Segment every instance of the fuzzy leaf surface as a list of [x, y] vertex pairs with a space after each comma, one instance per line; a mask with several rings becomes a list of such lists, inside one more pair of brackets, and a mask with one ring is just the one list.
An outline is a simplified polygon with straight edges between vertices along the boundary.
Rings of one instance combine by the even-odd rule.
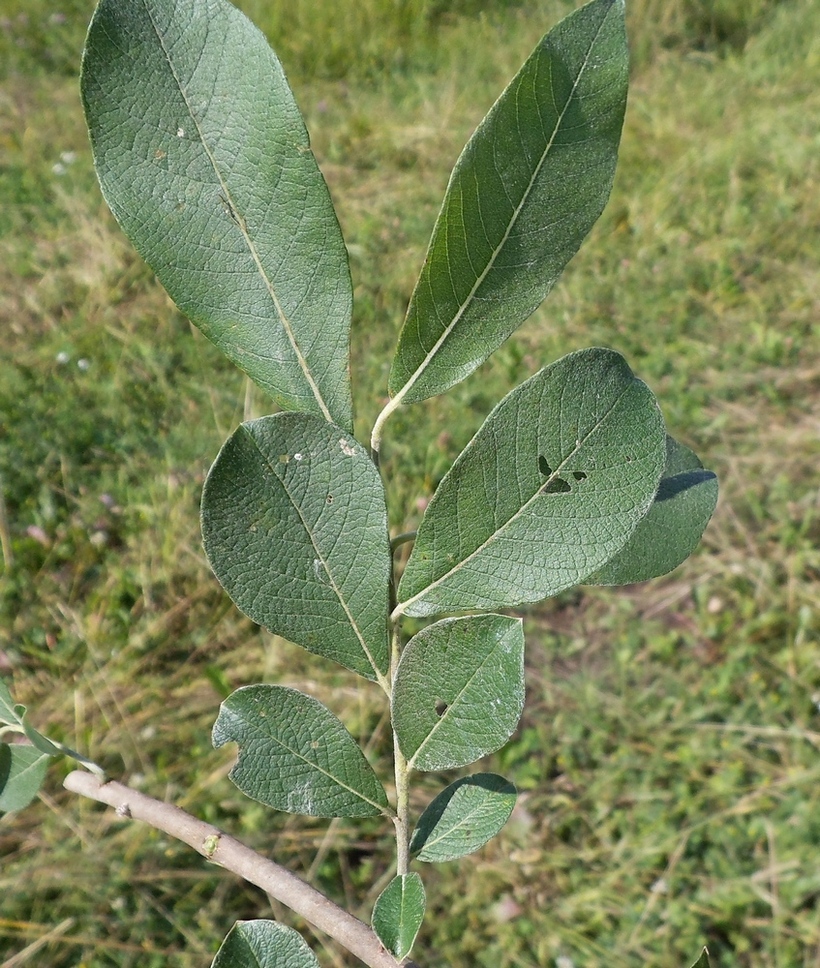
[[34, 747], [21, 744], [9, 744], [1, 743], [0, 748], [0, 813], [10, 812], [20, 810], [34, 800], [43, 782], [50, 757]]
[[205, 550], [215, 574], [236, 605], [255, 622], [317, 654], [323, 655], [372, 680], [385, 673], [389, 664], [387, 622], [390, 564], [386, 506], [381, 478], [365, 450], [343, 430], [312, 415], [288, 413], [269, 416], [241, 425], [224, 445], [208, 475], [202, 497], [202, 531]]
[[602, 212], [612, 186], [626, 102], [628, 67], [623, 0], [594, 0], [562, 20], [541, 42], [476, 130], [456, 163], [401, 333], [389, 380], [390, 394], [410, 404], [446, 390], [477, 368], [541, 303]]
[[374, 906], [371, 922], [374, 931], [383, 945], [396, 959], [401, 960], [407, 956], [412, 948], [424, 917], [426, 902], [426, 897], [421, 878], [416, 872], [396, 876], [378, 897]]
[[295, 930], [273, 921], [272, 920], [237, 921], [224, 940], [212, 963], [211, 968], [319, 968], [318, 961], [303, 939]]
[[393, 725], [400, 748], [412, 769], [432, 771], [464, 766], [503, 746], [518, 724], [524, 706], [524, 638], [521, 620], [498, 615], [482, 615], [442, 620], [427, 627], [412, 638], [403, 651], [395, 679], [392, 703]]
[[337, 717], [319, 701], [287, 687], [260, 684], [239, 688], [223, 702], [212, 732], [213, 745], [217, 748], [231, 741], [239, 744], [239, 757], [229, 776], [237, 787], [249, 797], [279, 810], [319, 817], [357, 817], [378, 815], [388, 809], [384, 790], [356, 742]]
[[621, 551], [600, 569], [584, 580], [584, 584], [619, 585], [644, 581], [670, 572], [688, 558], [697, 546], [714, 511], [718, 497], [718, 481], [714, 473], [705, 469], [693, 451], [668, 436], [666, 466], [653, 504]]
[[595, 348], [571, 354], [542, 370], [503, 398], [442, 480], [425, 513], [398, 589], [399, 612], [418, 617], [446, 611], [500, 608], [538, 601], [580, 582], [622, 549], [653, 501], [665, 462], [666, 435], [661, 415], [651, 391], [634, 376], [621, 355], [611, 350]]
[[427, 862], [442, 862], [456, 859], [479, 849], [501, 830], [509, 818], [515, 805], [517, 792], [513, 784], [497, 774], [479, 773], [458, 780], [443, 790], [428, 806], [419, 820], [411, 840], [410, 850], [419, 860]]
[[83, 63], [81, 88], [97, 173], [106, 201], [132, 243], [156, 274], [180, 309], [234, 362], [285, 409], [314, 412], [352, 431], [348, 360], [352, 291], [346, 251], [329, 193], [311, 151], [307, 133], [280, 64], [260, 31], [227, 0], [101, 0], [91, 23]]

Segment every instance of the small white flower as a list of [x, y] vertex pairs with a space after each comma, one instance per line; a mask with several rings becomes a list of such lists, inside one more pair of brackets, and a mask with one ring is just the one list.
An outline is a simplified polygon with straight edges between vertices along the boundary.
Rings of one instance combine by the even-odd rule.
[[64, 351], [62, 351], [57, 354], [56, 358], [56, 362], [61, 365], [67, 364], [70, 360], [70, 354]]
[[77, 361], [77, 366], [82, 372], [86, 372], [90, 367], [90, 360], [82, 358]]

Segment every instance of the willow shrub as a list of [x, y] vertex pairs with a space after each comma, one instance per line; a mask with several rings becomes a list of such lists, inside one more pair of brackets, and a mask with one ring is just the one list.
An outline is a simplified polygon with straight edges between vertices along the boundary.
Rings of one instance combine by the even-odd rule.
[[[549, 31], [478, 127], [455, 165], [396, 347], [388, 382], [389, 401], [375, 422], [368, 448], [354, 437], [349, 365], [352, 288], [346, 249], [332, 203], [282, 67], [260, 32], [226, 0], [101, 0], [90, 27], [82, 70], [82, 94], [100, 185], [117, 221], [183, 312], [277, 404], [278, 412], [240, 425], [223, 446], [207, 477], [202, 498], [202, 541], [214, 573], [238, 608], [258, 624], [379, 684], [391, 709], [395, 775], [387, 786], [341, 721], [317, 700], [280, 685], [247, 684], [224, 700], [213, 728], [213, 743], [239, 747], [231, 778], [243, 793], [275, 809], [320, 817], [382, 817], [396, 828], [395, 874], [374, 905], [371, 927], [386, 957], [402, 960], [410, 953], [426, 907], [423, 879], [411, 866], [451, 860], [479, 849], [504, 826], [515, 805], [516, 787], [504, 777], [483, 771], [459, 776], [415, 819], [408, 808], [414, 772], [461, 770], [508, 742], [524, 706], [524, 636], [520, 619], [498, 611], [543, 600], [579, 583], [615, 585], [643, 581], [674, 569], [693, 551], [716, 505], [717, 481], [692, 452], [668, 435], [656, 399], [619, 353], [605, 348], [584, 349], [549, 364], [501, 400], [440, 482], [417, 531], [391, 537], [379, 455], [386, 422], [397, 409], [445, 392], [478, 368], [543, 301], [605, 207], [613, 180], [627, 96], [628, 66], [623, 0], [592, 0]], [[36, 733], [4, 687], [0, 693], [0, 721], [32, 742], [0, 747], [0, 807], [17, 810], [36, 794], [49, 757], [67, 751]], [[236, 924], [213, 964], [316, 968], [316, 959], [297, 933], [269, 920]], [[402, 629], [407, 619], [430, 621], [409, 639]], [[411, 541], [405, 567], [397, 567], [396, 549]]]

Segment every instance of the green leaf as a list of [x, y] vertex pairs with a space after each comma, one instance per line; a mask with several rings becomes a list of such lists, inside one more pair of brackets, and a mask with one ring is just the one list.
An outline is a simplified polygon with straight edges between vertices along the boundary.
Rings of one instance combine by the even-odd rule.
[[346, 250], [329, 194], [311, 151], [307, 132], [279, 63], [263, 36], [241, 12], [223, 0], [101, 0], [93, 17], [84, 54], [81, 87], [97, 172], [104, 196], [123, 229], [182, 311], [234, 362], [285, 409], [314, 412], [352, 431], [348, 354], [352, 293]]
[[56, 744], [49, 739], [32, 726], [26, 713], [22, 719], [25, 734], [34, 747], [40, 752], [48, 756], [56, 757], [66, 753], [70, 755], [74, 752], [69, 750], [61, 744]]
[[479, 773], [458, 780], [441, 792], [430, 804], [422, 815], [412, 836], [410, 850], [419, 860], [427, 862], [442, 862], [455, 859], [478, 850], [500, 831], [509, 818], [515, 805], [517, 793], [514, 785], [499, 775], [490, 773]]
[[251, 798], [283, 811], [321, 817], [359, 817], [376, 815], [388, 811], [385, 792], [358, 745], [340, 721], [320, 702], [293, 689], [271, 685], [252, 685], [239, 689], [223, 702], [212, 732], [213, 745], [218, 748], [228, 742], [239, 743], [239, 757], [229, 776], [239, 789]]
[[36, 796], [42, 784], [50, 757], [32, 746], [20, 744], [0, 744], [0, 813], [20, 810], [29, 804]]
[[710, 968], [710, 964], [708, 956], [708, 952], [705, 947], [700, 957], [696, 963], [691, 968]]
[[578, 583], [614, 556], [625, 544], [653, 501], [665, 462], [665, 429], [655, 399], [645, 384], [635, 378], [623, 358], [612, 350], [591, 349], [573, 353], [544, 369], [508, 395], [499, 404], [441, 482], [426, 511], [400, 584], [398, 612], [421, 617], [444, 611], [497, 608], [538, 601]]
[[498, 615], [484, 615], [440, 621], [422, 630], [405, 647], [396, 673], [392, 702], [392, 720], [399, 746], [412, 769], [432, 771], [464, 766], [504, 745], [518, 724], [524, 706], [524, 639], [521, 620]]
[[407, 956], [412, 948], [424, 917], [426, 902], [425, 892], [420, 876], [415, 872], [396, 876], [379, 896], [374, 906], [371, 924], [382, 945], [400, 961]]
[[0, 678], [0, 724], [15, 726], [21, 726], [23, 722], [23, 717], [25, 713], [25, 706], [19, 704], [15, 704], [8, 688]]
[[390, 394], [409, 404], [446, 390], [478, 367], [542, 302], [604, 208], [611, 189], [626, 102], [628, 67], [623, 0], [595, 0], [568, 16], [546, 35], [472, 136], [454, 169], [400, 338], [389, 381]]
[[235, 924], [225, 939], [212, 963], [211, 968], [319, 968], [319, 962], [300, 935], [292, 929], [270, 920], [239, 921]]
[[224, 445], [207, 478], [202, 498], [202, 529], [205, 550], [215, 574], [237, 606], [255, 622], [372, 680], [384, 675], [389, 665], [387, 621], [390, 566], [389, 540], [384, 492], [379, 474], [365, 450], [354, 439], [332, 424], [308, 414], [277, 414], [241, 425]]
[[670, 572], [688, 558], [698, 544], [716, 506], [718, 495], [718, 482], [714, 473], [703, 469], [701, 462], [693, 452], [668, 436], [666, 466], [652, 506], [624, 547], [601, 568], [584, 580], [584, 584], [605, 585], [619, 585], [644, 581]]

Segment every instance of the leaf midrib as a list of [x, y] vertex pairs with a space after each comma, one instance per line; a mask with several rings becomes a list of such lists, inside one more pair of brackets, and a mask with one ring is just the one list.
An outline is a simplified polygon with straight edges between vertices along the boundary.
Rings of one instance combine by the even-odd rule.
[[143, 5], [174, 80], [205, 152], [224, 193], [224, 199], [234, 217], [234, 222], [237, 226], [250, 253], [273, 304], [277, 316], [289, 342], [305, 379], [325, 419], [333, 423], [332, 416], [311, 373], [306, 359], [302, 352], [297, 340], [290, 320], [284, 311], [275, 288], [262, 262], [255, 244], [249, 232], [244, 218], [236, 204], [212, 152], [204, 136], [197, 117], [192, 108], [184, 86], [175, 68], [174, 63], [148, 3], [144, 1]]
[[325, 557], [317, 545], [312, 531], [307, 522], [298, 503], [293, 497], [284, 480], [276, 472], [272, 463], [255, 438], [243, 424], [242, 430], [253, 445], [260, 457], [264, 465], [281, 487], [297, 515], [318, 559], [321, 563], [328, 577], [330, 586], [335, 594], [359, 642], [363, 652], [377, 679], [384, 686], [384, 677], [376, 663], [372, 654], [336, 582]]
[[[291, 747], [281, 739], [279, 735], [274, 735], [259, 728], [254, 729], [253, 724], [247, 719], [242, 719], [236, 712], [232, 713], [238, 721], [245, 724], [259, 736], [271, 740], [287, 752], [333, 782], [342, 789], [348, 792], [364, 802], [376, 808], [380, 814], [386, 812], [386, 804], [379, 803], [371, 799], [361, 791], [350, 786], [299, 751]], [[378, 780], [373, 772], [373, 777], [378, 785]], [[343, 723], [338, 724], [344, 729]], [[265, 718], [266, 723], [271, 721]], [[365, 764], [369, 766], [365, 759]]]
[[519, 216], [530, 196], [535, 182], [552, 148], [580, 81], [584, 74], [594, 48], [610, 12], [607, 10], [590, 44], [571, 90], [555, 124], [552, 132], [519, 203], [515, 209], [501, 240], [491, 254], [484, 270], [480, 273], [470, 291], [461, 304], [450, 322], [409, 379], [397, 393], [391, 402], [395, 407], [399, 404], [420, 378], [467, 311], [486, 278], [494, 267], [496, 261], [507, 242]]
[[457, 563], [448, 571], [410, 598], [398, 604], [391, 615], [391, 621], [406, 612], [407, 607], [424, 598], [430, 591], [446, 581], [454, 574], [458, 573], [465, 565], [482, 552], [503, 534], [505, 529], [515, 522], [526, 509], [543, 495], [545, 486], [558, 477], [568, 461], [582, 449], [590, 438], [604, 423], [619, 404], [623, 396], [631, 390], [631, 384], [623, 388], [614, 399], [610, 406], [582, 438], [576, 440], [576, 445], [561, 462], [546, 481], [540, 485], [531, 498], [524, 502], [518, 510], [480, 544], [474, 551]]
[[503, 643], [510, 629], [503, 630], [492, 648], [462, 687], [449, 705], [447, 710], [437, 721], [424, 739], [408, 762], [408, 768], [413, 769], [415, 763], [427, 744], [436, 733], [438, 729], [448, 722], [448, 718], [453, 710], [468, 688]]

